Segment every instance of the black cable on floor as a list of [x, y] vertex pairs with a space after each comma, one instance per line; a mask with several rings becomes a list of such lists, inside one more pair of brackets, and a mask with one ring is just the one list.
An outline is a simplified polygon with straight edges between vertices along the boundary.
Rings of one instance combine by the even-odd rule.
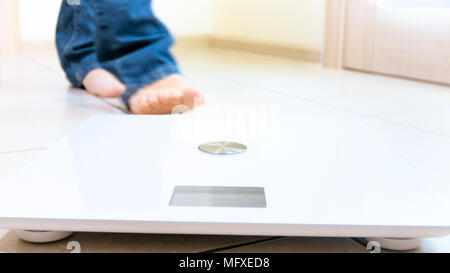
[[[348, 238], [355, 242], [359, 244], [365, 248], [367, 249], [368, 244], [369, 242], [365, 239], [363, 238], [352, 237]], [[380, 249], [381, 253], [383, 252], [382, 248], [381, 250]], [[370, 251], [370, 249], [366, 250], [369, 251]]]
[[243, 243], [229, 246], [212, 249], [200, 252], [198, 253], [210, 253], [227, 250], [230, 249], [241, 247], [259, 243], [271, 241], [279, 239], [286, 238], [283, 236], [280, 236], [276, 237], [272, 237], [258, 240], [250, 242]]
[[355, 242], [366, 248], [367, 246], [367, 242], [368, 244], [367, 240], [366, 240], [362, 238], [352, 237], [348, 238]]

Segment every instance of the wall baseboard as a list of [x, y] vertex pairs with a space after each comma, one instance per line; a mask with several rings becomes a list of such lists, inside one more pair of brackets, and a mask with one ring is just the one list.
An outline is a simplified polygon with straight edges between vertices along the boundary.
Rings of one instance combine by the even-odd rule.
[[239, 50], [249, 52], [288, 58], [298, 59], [311, 62], [321, 63], [321, 51], [312, 49], [307, 49], [299, 46], [295, 46], [282, 44], [272, 44], [263, 42], [255, 41], [245, 41], [247, 40], [212, 35], [209, 38], [209, 43], [211, 47], [223, 48], [235, 50]]
[[[175, 49], [188, 48], [208, 48], [213, 47], [261, 54], [295, 59], [318, 63], [321, 62], [321, 51], [289, 45], [279, 44], [271, 44], [262, 42], [248, 41], [240, 39], [204, 34], [194, 34], [192, 35], [177, 35], [175, 38], [176, 42]], [[21, 48], [25, 51], [29, 51], [51, 49], [55, 48], [55, 43], [50, 41], [46, 42], [42, 42], [28, 43], [24, 43]]]
[[177, 47], [209, 47], [210, 43], [210, 35], [208, 34], [184, 34], [180, 35], [175, 35], [175, 40], [176, 42], [174, 46]]

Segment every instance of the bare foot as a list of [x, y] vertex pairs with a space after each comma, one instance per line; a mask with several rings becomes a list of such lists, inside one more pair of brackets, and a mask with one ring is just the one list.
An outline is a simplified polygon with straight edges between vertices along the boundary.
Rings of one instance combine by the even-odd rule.
[[129, 103], [131, 111], [135, 114], [169, 114], [175, 112], [183, 112], [192, 108], [198, 104], [201, 104], [203, 101], [201, 93], [196, 89], [185, 85], [183, 78], [177, 74], [172, 74], [139, 90], [130, 98]]
[[121, 95], [126, 90], [126, 86], [119, 81], [115, 76], [108, 71], [104, 69], [99, 68], [91, 71], [86, 75], [82, 82], [86, 89], [88, 93], [96, 96], [105, 97], [117, 97]]

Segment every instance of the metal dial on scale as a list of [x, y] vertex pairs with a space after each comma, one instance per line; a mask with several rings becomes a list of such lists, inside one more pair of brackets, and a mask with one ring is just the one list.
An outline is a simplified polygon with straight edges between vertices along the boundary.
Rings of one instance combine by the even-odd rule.
[[214, 154], [224, 154], [228, 155], [232, 154], [236, 154], [244, 152], [247, 150], [247, 146], [244, 145], [239, 143], [234, 142], [222, 141], [214, 141], [210, 142], [204, 143], [198, 146], [199, 150], [200, 150], [207, 153]]

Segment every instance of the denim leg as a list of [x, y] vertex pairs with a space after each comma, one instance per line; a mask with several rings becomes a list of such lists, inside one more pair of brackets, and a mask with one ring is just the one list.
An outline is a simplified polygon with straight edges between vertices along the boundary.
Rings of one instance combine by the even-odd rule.
[[121, 80], [128, 88], [122, 96], [123, 101], [127, 104], [130, 97], [139, 89], [169, 75], [180, 73], [175, 60], [169, 50], [174, 41], [167, 28], [155, 16], [151, 9], [151, 0], [88, 0], [94, 11], [94, 20], [96, 28], [95, 44], [97, 49], [97, 57], [102, 67], [108, 70]]
[[81, 0], [79, 5], [74, 5], [77, 1], [62, 0], [56, 31], [56, 44], [61, 65], [71, 83], [76, 87], [82, 87], [82, 81], [89, 71], [101, 67], [97, 59], [95, 43], [94, 44], [95, 34], [95, 26], [93, 22], [93, 12], [88, 1]]

